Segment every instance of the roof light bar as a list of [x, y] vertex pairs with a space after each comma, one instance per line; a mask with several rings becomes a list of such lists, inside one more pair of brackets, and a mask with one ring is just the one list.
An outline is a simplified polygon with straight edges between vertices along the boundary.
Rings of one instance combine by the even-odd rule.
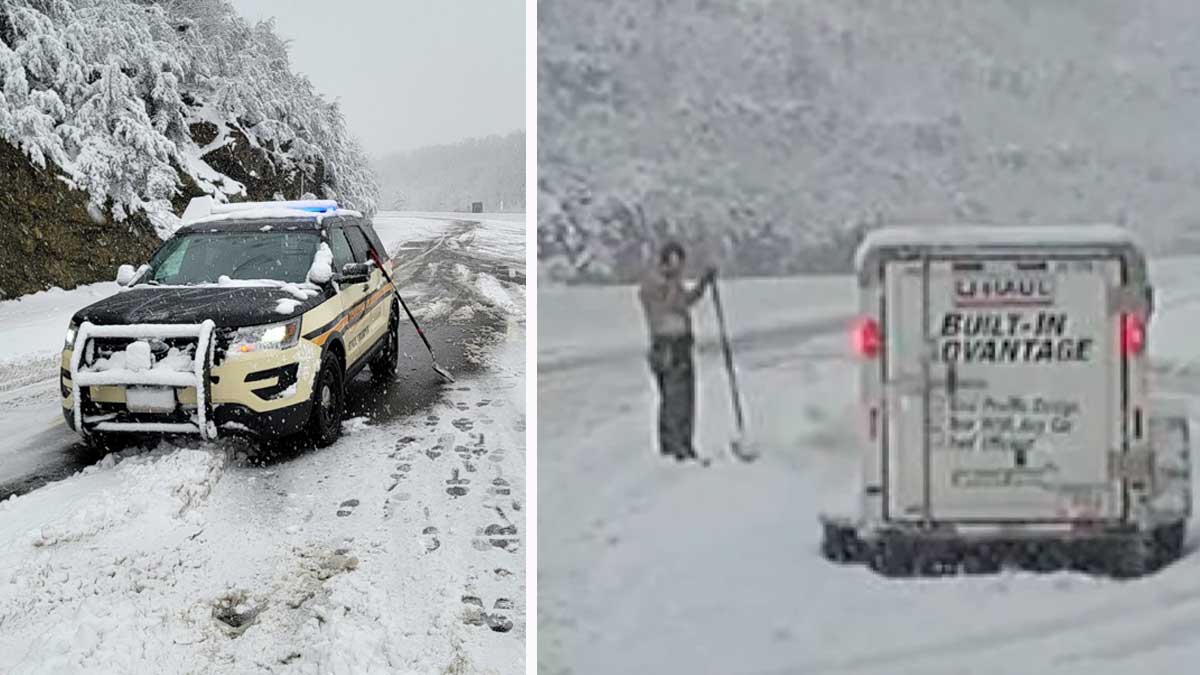
[[222, 203], [218, 203], [209, 196], [194, 197], [189, 203], [181, 218], [185, 223], [215, 215], [229, 214], [253, 210], [258, 211], [275, 209], [306, 212], [311, 213], [328, 213], [335, 212], [340, 208], [336, 200], [292, 200]]

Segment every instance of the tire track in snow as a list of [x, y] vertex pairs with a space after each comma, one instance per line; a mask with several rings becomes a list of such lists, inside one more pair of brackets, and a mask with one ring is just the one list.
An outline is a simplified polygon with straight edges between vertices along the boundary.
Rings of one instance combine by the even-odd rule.
[[[1131, 596], [1120, 596], [1118, 603], [1101, 603], [1046, 619], [1027, 621], [1016, 627], [997, 627], [966, 635], [910, 646], [884, 650], [869, 654], [841, 659], [821, 659], [785, 668], [758, 671], [760, 675], [771, 675], [843, 672], [887, 666], [888, 671], [929, 661], [944, 661], [948, 656], [965, 655], [977, 656], [982, 651], [1007, 649], [1020, 644], [1059, 639], [1063, 636], [1112, 625], [1138, 625], [1138, 617], [1180, 608], [1193, 609], [1200, 608], [1200, 583], [1181, 588], [1173, 588], [1152, 596], [1138, 594], [1132, 602], [1123, 601]], [[1126, 587], [1140, 582], [1132, 581], [1113, 584], [1113, 588]], [[1200, 614], [1193, 619], [1200, 623]]]

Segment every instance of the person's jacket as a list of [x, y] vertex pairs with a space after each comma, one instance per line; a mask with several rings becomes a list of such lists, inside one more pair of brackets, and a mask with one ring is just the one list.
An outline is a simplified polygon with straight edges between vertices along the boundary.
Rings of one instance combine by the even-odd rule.
[[704, 284], [698, 283], [690, 289], [686, 288], [681, 278], [668, 278], [657, 269], [653, 269], [643, 278], [639, 290], [639, 296], [651, 338], [658, 337], [678, 337], [689, 336], [693, 333], [689, 311], [691, 306], [703, 296]]

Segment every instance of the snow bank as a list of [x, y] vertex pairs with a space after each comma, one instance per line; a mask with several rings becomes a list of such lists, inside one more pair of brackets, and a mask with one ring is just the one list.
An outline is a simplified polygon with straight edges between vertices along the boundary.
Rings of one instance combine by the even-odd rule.
[[499, 283], [495, 277], [487, 274], [479, 274], [477, 278], [476, 283], [479, 292], [488, 300], [500, 308], [510, 312], [514, 309], [515, 306], [511, 297], [504, 287]]
[[0, 363], [25, 360], [42, 355], [52, 355], [60, 352], [71, 315], [82, 307], [119, 292], [120, 287], [112, 282], [103, 282], [79, 287], [70, 291], [55, 288], [10, 300], [0, 301]]
[[[103, 461], [87, 468], [75, 479], [49, 485], [35, 492], [0, 502], [0, 541], [25, 542], [26, 546], [50, 547], [63, 542], [82, 540], [137, 518], [157, 518], [180, 519], [192, 523], [202, 522], [199, 514], [191, 514], [221, 477], [225, 459], [223, 453], [200, 450], [164, 450], [121, 457], [110, 455]], [[12, 589], [0, 588], [0, 614], [2, 614]], [[0, 553], [0, 560], [20, 554], [20, 546], [6, 553]]]

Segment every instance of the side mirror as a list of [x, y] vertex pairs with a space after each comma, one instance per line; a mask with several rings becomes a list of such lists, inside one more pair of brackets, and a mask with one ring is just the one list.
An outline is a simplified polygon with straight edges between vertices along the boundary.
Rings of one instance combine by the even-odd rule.
[[364, 283], [368, 282], [371, 271], [371, 263], [347, 263], [343, 267], [339, 281], [343, 284], [351, 284]]
[[136, 277], [138, 272], [132, 265], [124, 264], [119, 267], [117, 273], [116, 282], [119, 286], [126, 287], [130, 285]]

